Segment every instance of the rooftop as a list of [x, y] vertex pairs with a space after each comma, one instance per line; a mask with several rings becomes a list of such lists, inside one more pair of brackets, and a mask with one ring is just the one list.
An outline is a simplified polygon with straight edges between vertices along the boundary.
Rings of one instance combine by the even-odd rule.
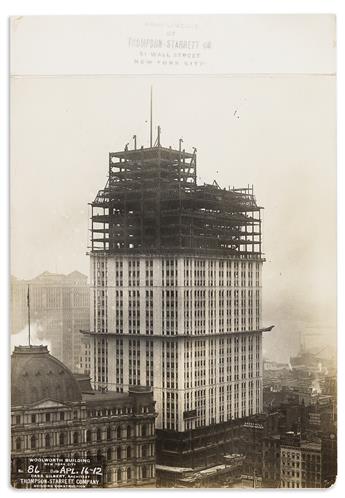
[[78, 271], [74, 271], [68, 274], [54, 273], [48, 271], [44, 271], [44, 272], [31, 279], [19, 279], [12, 275], [12, 281], [15, 285], [26, 284], [40, 285], [49, 286], [56, 286], [67, 285], [65, 286], [79, 285], [86, 286], [88, 277], [84, 274]]
[[98, 405], [103, 404], [110, 405], [115, 403], [116, 404], [124, 402], [129, 402], [129, 397], [128, 393], [112, 392], [99, 392], [95, 391], [92, 393], [87, 393], [83, 394], [83, 400], [87, 402], [87, 404], [96, 404]]
[[16, 346], [11, 357], [11, 407], [32, 406], [48, 400], [65, 404], [83, 402], [92, 407], [134, 407], [139, 409], [143, 406], [148, 407], [154, 413], [154, 402], [151, 388], [146, 386], [131, 386], [129, 391], [124, 393], [112, 391], [102, 392], [92, 390], [89, 376], [84, 374], [74, 374], [62, 363], [54, 357], [50, 355], [47, 346], [43, 345], [33, 346]]
[[50, 355], [47, 346], [41, 345], [37, 346], [16, 346], [12, 354], [11, 361], [11, 406], [24, 406], [33, 405], [46, 400], [51, 400], [63, 403], [80, 402], [82, 398], [81, 392], [78, 384], [72, 372], [62, 363], [54, 357]]
[[104, 392], [96, 391], [83, 393], [83, 399], [89, 406], [102, 406], [106, 407], [119, 406], [123, 407], [127, 406], [131, 406], [134, 404], [142, 403], [143, 406], [147, 406], [152, 405], [153, 409], [153, 397], [151, 388], [144, 386], [131, 386], [128, 392], [124, 392], [108, 391]]
[[315, 442], [302, 442], [301, 444], [301, 448], [305, 450], [312, 451], [321, 451], [321, 443]]

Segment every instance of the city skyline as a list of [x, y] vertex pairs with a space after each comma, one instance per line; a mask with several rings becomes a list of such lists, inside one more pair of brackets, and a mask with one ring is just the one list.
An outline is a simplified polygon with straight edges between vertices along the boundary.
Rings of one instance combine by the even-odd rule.
[[[299, 346], [298, 333], [306, 327], [327, 327], [328, 343], [335, 344], [335, 114], [334, 81], [331, 77], [291, 76], [287, 78], [258, 76], [253, 78], [235, 77], [155, 77], [121, 78], [91, 77], [86, 79], [74, 78], [33, 78], [15, 81], [17, 100], [13, 105], [12, 248], [12, 273], [19, 277], [29, 278], [46, 269], [66, 273], [75, 269], [88, 274], [87, 246], [90, 213], [87, 206], [105, 175], [108, 150], [121, 150], [137, 134], [138, 146], [147, 144], [149, 139], [149, 91], [152, 83], [154, 95], [153, 122], [162, 126], [162, 144], [178, 146], [179, 134], [184, 140], [184, 148], [198, 148], [198, 176], [211, 184], [214, 179], [224, 186], [254, 184], [257, 196], [265, 207], [263, 214], [264, 252], [267, 259], [264, 272], [264, 320], [277, 324], [275, 331], [264, 345], [268, 356], [276, 353], [284, 358], [285, 351], [296, 352]], [[32, 130], [34, 140], [28, 140], [26, 123], [33, 111], [35, 105], [36, 118]], [[39, 215], [45, 228], [44, 235], [35, 221]], [[48, 171], [45, 167], [46, 156], [54, 163]], [[43, 145], [38, 139], [44, 128], [45, 138]], [[27, 160], [36, 165], [33, 170], [26, 168]], [[328, 199], [320, 210], [319, 197]], [[29, 262], [24, 256], [23, 250], [33, 255]], [[126, 99], [120, 98], [126, 87], [129, 93]], [[212, 97], [209, 102], [202, 99], [205, 92]], [[25, 213], [29, 223], [19, 223]], [[40, 196], [36, 193], [35, 180], [39, 183]], [[183, 117], [181, 127], [176, 126], [179, 116]], [[27, 201], [32, 206], [28, 213], [25, 206]], [[120, 124], [113, 109], [122, 117]], [[25, 185], [32, 185], [31, 189], [22, 190]], [[59, 201], [64, 190], [64, 203]], [[316, 214], [319, 224], [313, 225]], [[314, 106], [317, 97], [320, 108]], [[25, 250], [21, 241], [26, 240]]]

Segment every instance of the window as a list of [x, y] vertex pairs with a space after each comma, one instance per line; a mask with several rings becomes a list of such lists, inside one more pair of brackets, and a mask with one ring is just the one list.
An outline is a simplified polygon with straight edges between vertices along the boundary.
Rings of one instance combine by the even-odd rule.
[[32, 414], [31, 417], [31, 423], [36, 423], [36, 414]]
[[50, 422], [51, 418], [50, 413], [46, 413], [45, 420], [46, 418], [46, 422]]
[[110, 460], [111, 460], [112, 456], [112, 452], [111, 448], [108, 448], [107, 453], [107, 459]]
[[60, 421], [64, 421], [65, 417], [65, 413], [64, 412], [60, 412]]
[[127, 447], [127, 459], [130, 459], [131, 457], [131, 447]]
[[122, 455], [121, 454], [121, 447], [118, 447], [117, 450], [117, 459], [120, 460]]
[[131, 478], [131, 468], [128, 468], [127, 471], [127, 480], [130, 480]]
[[147, 434], [147, 427], [148, 426], [144, 425], [142, 427], [142, 435], [144, 438]]
[[78, 432], [74, 432], [73, 437], [73, 444], [78, 444], [79, 442], [79, 436]]
[[118, 469], [117, 472], [117, 482], [121, 482], [122, 478], [122, 477], [121, 469]]
[[20, 450], [21, 448], [21, 438], [18, 437], [16, 440], [16, 450]]
[[107, 429], [107, 439], [110, 440], [111, 438], [111, 429], [110, 425]]
[[129, 426], [127, 426], [127, 438], [130, 438], [131, 436], [131, 427]]
[[31, 436], [30, 441], [30, 443], [31, 449], [35, 449], [36, 447], [36, 438], [35, 436]]
[[117, 439], [121, 439], [122, 436], [121, 431], [121, 427], [118, 427], [116, 432], [117, 436]]
[[147, 478], [147, 470], [146, 466], [143, 466], [142, 469], [142, 477], [143, 479]]
[[16, 419], [16, 424], [20, 424], [21, 420], [21, 419], [20, 415], [16, 415], [15, 421]]
[[60, 433], [59, 438], [59, 445], [62, 446], [65, 444], [65, 435], [62, 433]]
[[91, 432], [92, 431], [88, 430], [86, 432], [86, 442], [91, 442]]
[[99, 429], [97, 429], [96, 437], [97, 441], [101, 441], [101, 430]]
[[50, 436], [51, 435], [47, 434], [45, 436], [45, 446], [46, 448], [50, 448]]

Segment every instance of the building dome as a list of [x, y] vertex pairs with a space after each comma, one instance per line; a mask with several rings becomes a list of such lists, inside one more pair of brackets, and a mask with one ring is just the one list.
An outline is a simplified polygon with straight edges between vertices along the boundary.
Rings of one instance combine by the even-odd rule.
[[64, 403], [79, 402], [83, 399], [81, 393], [78, 383], [70, 370], [62, 363], [54, 357], [50, 355], [47, 346], [39, 345], [41, 346], [21, 346], [15, 347], [11, 359], [11, 402], [12, 406], [16, 406], [31, 405], [49, 399]]

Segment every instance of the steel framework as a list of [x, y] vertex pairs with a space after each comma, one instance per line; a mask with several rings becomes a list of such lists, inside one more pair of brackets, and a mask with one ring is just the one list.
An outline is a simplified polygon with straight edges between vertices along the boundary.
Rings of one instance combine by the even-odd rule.
[[120, 253], [131, 253], [135, 254], [168, 252], [225, 255], [260, 258], [262, 253], [261, 232], [261, 208], [257, 205], [252, 186], [238, 189], [221, 189], [217, 183], [197, 185], [196, 148], [191, 154], [182, 149], [178, 150], [160, 146], [159, 135], [154, 147], [126, 150], [109, 154], [109, 175], [105, 188], [100, 190], [92, 203], [91, 228], [91, 252]]

